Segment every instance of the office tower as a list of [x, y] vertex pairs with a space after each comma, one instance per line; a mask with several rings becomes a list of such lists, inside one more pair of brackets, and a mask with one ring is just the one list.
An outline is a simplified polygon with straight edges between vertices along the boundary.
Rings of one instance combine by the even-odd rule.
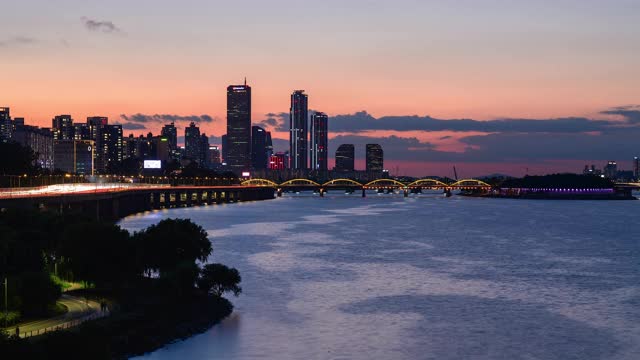
[[99, 151], [97, 164], [94, 162], [94, 168], [101, 174], [106, 174], [110, 173], [119, 166], [123, 159], [123, 140], [122, 125], [103, 125], [100, 131], [100, 137], [96, 144], [97, 151]]
[[267, 155], [267, 132], [262, 128], [258, 126], [252, 126], [251, 142], [251, 152], [252, 168], [256, 170], [262, 170], [267, 168], [267, 164], [268, 160]]
[[311, 149], [310, 153], [311, 169], [313, 170], [326, 171], [328, 168], [328, 160], [327, 156], [328, 150], [328, 116], [321, 112], [317, 112], [311, 116]]
[[25, 121], [24, 117], [17, 117], [12, 120], [12, 128], [14, 132], [16, 128], [18, 126], [23, 126], [25, 125]]
[[289, 158], [288, 153], [284, 152], [278, 152], [270, 157], [269, 164], [269, 166], [268, 166], [270, 170], [284, 170], [288, 168]]
[[246, 85], [246, 79], [244, 85], [232, 85], [227, 88], [227, 131], [226, 146], [223, 145], [223, 150], [226, 155], [224, 160], [236, 174], [250, 169], [251, 163], [251, 87]]
[[15, 126], [12, 137], [12, 140], [17, 142], [24, 146], [32, 149], [36, 156], [34, 163], [37, 166], [43, 169], [54, 170], [53, 145], [54, 140], [53, 135], [50, 129], [33, 126], [24, 125], [24, 122], [14, 121], [14, 126]]
[[342, 144], [337, 148], [335, 155], [335, 171], [354, 171], [355, 157], [355, 149], [353, 144]]
[[94, 152], [95, 148], [93, 140], [54, 140], [54, 168], [69, 173], [84, 175], [94, 175], [94, 161], [95, 157]]
[[604, 176], [607, 178], [612, 179], [616, 179], [617, 175], [617, 165], [616, 161], [608, 161], [608, 163], [605, 167], [603, 171]]
[[214, 145], [209, 147], [208, 154], [208, 161], [212, 168], [213, 167], [217, 167], [221, 163], [220, 152], [219, 146]]
[[199, 147], [198, 162], [200, 166], [204, 168], [209, 168], [208, 153], [210, 145], [209, 143], [209, 139], [207, 135], [203, 133], [200, 138]]
[[384, 160], [384, 155], [382, 147], [378, 144], [366, 144], [366, 172], [382, 172], [384, 165], [383, 158]]
[[640, 158], [638, 157], [634, 157], [633, 166], [634, 179], [637, 181], [639, 178], [640, 180]]
[[167, 124], [162, 127], [161, 132], [161, 136], [165, 137], [167, 139], [170, 150], [174, 150], [177, 149], [177, 129], [175, 126], [174, 122], [169, 123], [171, 124]]
[[189, 126], [185, 128], [185, 157], [193, 161], [198, 161], [200, 152], [200, 146], [199, 148], [200, 138], [200, 129], [196, 126], [194, 122], [191, 122]]
[[74, 135], [75, 131], [73, 121], [71, 115], [57, 115], [52, 120], [52, 129], [54, 140], [70, 140], [74, 139]]
[[73, 125], [74, 129], [74, 139], [77, 140], [92, 140], [91, 135], [90, 128], [88, 124], [84, 123], [77, 123]]
[[163, 136], [155, 136], [150, 139], [146, 139], [146, 141], [149, 145], [149, 154], [148, 158], [151, 160], [169, 161], [171, 152], [170, 150], [169, 139]]
[[266, 142], [265, 146], [266, 152], [266, 158], [268, 161], [273, 154], [273, 144], [272, 140], [271, 133], [270, 131], [266, 131]]
[[291, 160], [290, 169], [307, 169], [308, 135], [308, 97], [304, 92], [304, 90], [295, 90], [291, 96], [290, 119], [290, 154]]
[[222, 162], [226, 163], [228, 146], [227, 137], [227, 135], [226, 134], [221, 136], [221, 152]]
[[11, 139], [12, 133], [12, 127], [10, 113], [10, 107], [0, 107], [0, 141], [7, 142]]

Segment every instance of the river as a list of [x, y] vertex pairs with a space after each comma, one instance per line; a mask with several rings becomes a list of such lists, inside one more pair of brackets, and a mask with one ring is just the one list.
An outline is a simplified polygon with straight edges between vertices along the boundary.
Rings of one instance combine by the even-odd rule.
[[125, 229], [137, 230], [167, 218], [190, 218], [208, 231], [214, 250], [211, 260], [238, 268], [242, 276], [243, 294], [231, 299], [235, 305], [234, 313], [221, 324], [200, 335], [173, 344], [140, 358], [152, 360], [195, 359], [620, 359], [640, 359], [640, 201], [548, 201], [444, 197], [435, 194], [409, 197], [370, 194], [366, 199], [355, 195], [330, 194], [326, 197], [286, 195], [275, 200], [159, 211], [129, 217], [120, 222]]

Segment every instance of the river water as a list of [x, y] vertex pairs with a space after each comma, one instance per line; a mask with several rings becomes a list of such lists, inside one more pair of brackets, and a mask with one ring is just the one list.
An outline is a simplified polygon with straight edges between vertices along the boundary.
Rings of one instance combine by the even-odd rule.
[[168, 346], [141, 358], [146, 359], [591, 359], [640, 359], [640, 225], [637, 221], [640, 210], [640, 201], [541, 201], [452, 197], [447, 199], [439, 195], [399, 196], [370, 194], [368, 198], [331, 194], [324, 198], [313, 196], [288, 196], [268, 201], [159, 211], [125, 218], [120, 225], [134, 231], [167, 218], [190, 218], [208, 230], [215, 251], [210, 260], [238, 268], [242, 276], [243, 295], [233, 299], [235, 312], [223, 323], [202, 334]]

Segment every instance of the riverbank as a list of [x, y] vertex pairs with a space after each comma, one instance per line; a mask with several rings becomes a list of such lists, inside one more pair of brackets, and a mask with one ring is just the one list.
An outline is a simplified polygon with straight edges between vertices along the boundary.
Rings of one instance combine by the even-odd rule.
[[185, 298], [169, 298], [165, 295], [151, 292], [142, 292], [132, 295], [117, 294], [115, 298], [107, 292], [90, 292], [82, 291], [74, 294], [74, 296], [90, 298], [107, 298], [111, 312], [110, 316], [86, 323], [67, 331], [61, 331], [27, 339], [13, 339], [6, 343], [1, 352], [16, 358], [42, 359], [59, 358], [110, 359], [124, 359], [151, 352], [176, 341], [187, 338], [206, 331], [232, 313], [233, 306], [227, 299], [201, 295], [196, 295]]
[[462, 193], [461, 196], [490, 198], [505, 199], [515, 199], [538, 200], [639, 200], [630, 194], [622, 193], [594, 194], [572, 194], [550, 193], [537, 193], [513, 194], [466, 194]]

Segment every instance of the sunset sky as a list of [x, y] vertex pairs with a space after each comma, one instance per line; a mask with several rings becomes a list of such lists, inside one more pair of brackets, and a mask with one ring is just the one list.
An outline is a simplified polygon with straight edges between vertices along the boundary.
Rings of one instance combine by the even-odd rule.
[[12, 116], [23, 116], [30, 125], [50, 126], [53, 115], [70, 113], [78, 123], [93, 115], [109, 116], [111, 123], [121, 123], [133, 133], [158, 132], [164, 121], [175, 118], [180, 126], [195, 118], [216, 144], [226, 128], [226, 85], [241, 83], [246, 75], [253, 92], [253, 121], [274, 131], [276, 150], [287, 150], [289, 95], [295, 89], [307, 90], [310, 108], [330, 114], [330, 158], [340, 143], [355, 143], [361, 168], [365, 143], [381, 143], [385, 149], [385, 167], [399, 175], [451, 175], [453, 164], [464, 177], [500, 172], [515, 175], [581, 170], [586, 162], [600, 167], [608, 160], [618, 160], [621, 167], [630, 169], [632, 158], [640, 153], [640, 0], [442, 0], [326, 0], [320, 1], [258, 0], [210, 1], [127, 0], [92, 1], [82, 0], [3, 0], [0, 27], [0, 106], [11, 107]]

